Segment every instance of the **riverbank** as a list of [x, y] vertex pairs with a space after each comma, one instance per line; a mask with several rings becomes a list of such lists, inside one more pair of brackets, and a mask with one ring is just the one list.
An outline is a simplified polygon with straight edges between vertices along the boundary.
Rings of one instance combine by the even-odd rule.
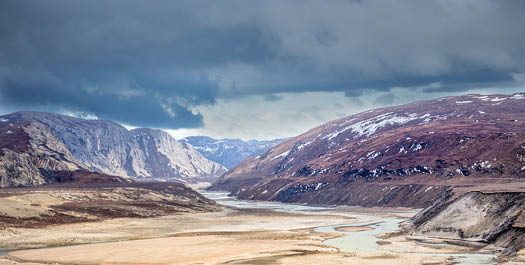
[[263, 209], [236, 209], [226, 208], [219, 212], [196, 213], [148, 218], [120, 218], [101, 221], [48, 226], [41, 228], [12, 228], [0, 230], [0, 250], [7, 250], [50, 247], [65, 246], [69, 245], [144, 239], [175, 236], [179, 233], [200, 232], [221, 232], [228, 231], [233, 232], [267, 230], [281, 230], [308, 229], [316, 226], [349, 222], [349, 219], [344, 217], [330, 218], [326, 216], [306, 216], [288, 213], [278, 213]]
[[[446, 262], [447, 257], [433, 257], [411, 253], [388, 254], [380, 253], [346, 253], [322, 243], [329, 239], [338, 237], [343, 234], [328, 232], [314, 232], [315, 227], [346, 225], [363, 220], [352, 219], [342, 216], [319, 213], [310, 215], [279, 212], [262, 209], [253, 210], [241, 209], [227, 209], [221, 212], [136, 220], [124, 219], [96, 224], [85, 224], [81, 227], [76, 225], [53, 227], [47, 230], [27, 231], [16, 237], [20, 242], [25, 241], [32, 244], [25, 245], [35, 247], [44, 242], [67, 243], [66, 238], [77, 238], [76, 243], [99, 242], [106, 240], [117, 242], [25, 250], [10, 252], [0, 264], [48, 263], [69, 264], [187, 264], [191, 263], [214, 264], [382, 264], [420, 264], [432, 262]], [[138, 239], [148, 237], [163, 236], [159, 238]]]
[[[188, 264], [194, 263], [209, 264], [453, 264], [471, 261], [462, 257], [483, 259], [488, 257], [470, 253], [472, 249], [459, 247], [441, 247], [422, 245], [401, 236], [384, 239], [376, 238], [375, 234], [396, 230], [397, 223], [418, 212], [410, 209], [348, 208], [315, 207], [265, 202], [247, 202], [215, 197], [220, 203], [228, 205], [222, 211], [150, 218], [122, 218], [93, 223], [71, 224], [35, 229], [20, 229], [8, 232], [2, 231], [0, 242], [10, 248], [37, 248], [41, 249], [13, 251], [0, 260], [0, 265], [22, 264], [26, 263], [41, 264], [49, 263], [68, 264]], [[346, 250], [339, 245], [329, 244], [340, 239], [370, 248], [362, 250]], [[73, 244], [83, 244], [63, 247], [41, 248], [47, 246], [60, 246]], [[367, 227], [366, 231], [356, 228], [351, 232], [349, 227]]]
[[[183, 264], [192, 263], [218, 263], [241, 259], [267, 259], [271, 256], [276, 258], [306, 254], [338, 253], [336, 249], [323, 245], [322, 241], [339, 235], [334, 233], [310, 233], [311, 229], [320, 225], [333, 225], [341, 223], [350, 223], [354, 220], [340, 216], [318, 215], [307, 215], [279, 212], [263, 209], [237, 209], [227, 208], [220, 212], [202, 213], [142, 219], [132, 218], [114, 219], [96, 223], [70, 224], [37, 229], [20, 229], [2, 232], [0, 239], [3, 249], [28, 248], [41, 248], [10, 252], [0, 264], [13, 264], [17, 262], [81, 264], [79, 263], [97, 264], [119, 262], [132, 264], [163, 263]], [[42, 247], [69, 245], [71, 244], [82, 244], [65, 247], [43, 248]], [[84, 243], [109, 242], [110, 243], [86, 244]]]

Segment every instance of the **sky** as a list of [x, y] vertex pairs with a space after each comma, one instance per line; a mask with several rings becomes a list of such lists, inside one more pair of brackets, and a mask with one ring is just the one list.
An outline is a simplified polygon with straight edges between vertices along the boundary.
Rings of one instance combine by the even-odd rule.
[[525, 1], [461, 0], [380, 0], [318, 0], [211, 1], [171, 1], [103, 0], [77, 1], [57, 0], [37, 1], [2, 0], [0, 4], [0, 114], [23, 110], [50, 111], [84, 118], [113, 120], [130, 127], [148, 127], [164, 129], [177, 138], [192, 135], [206, 135], [218, 138], [269, 139], [295, 136], [325, 122], [373, 108], [402, 104], [417, 100], [472, 93], [491, 94], [525, 92]]

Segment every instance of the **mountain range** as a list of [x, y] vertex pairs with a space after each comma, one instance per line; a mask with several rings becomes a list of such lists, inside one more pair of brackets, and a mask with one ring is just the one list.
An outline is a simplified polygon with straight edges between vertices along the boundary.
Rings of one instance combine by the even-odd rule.
[[166, 132], [159, 130], [144, 128], [129, 130], [116, 122], [99, 120], [88, 120], [51, 113], [26, 111], [0, 116], [0, 187], [34, 185], [43, 184], [56, 177], [57, 172], [82, 170], [135, 179], [144, 180], [176, 181], [185, 183], [208, 182], [212, 181], [225, 172], [226, 168], [215, 162], [208, 160], [188, 144], [177, 141]]
[[230, 169], [234, 167], [247, 158], [260, 154], [285, 140], [286, 139], [279, 139], [264, 141], [253, 140], [245, 141], [238, 139], [215, 139], [205, 136], [191, 136], [179, 140], [180, 142], [189, 143], [198, 151], [203, 155], [210, 160], [221, 164]]
[[241, 199], [270, 200], [299, 203], [375, 206], [403, 206], [418, 207], [427, 206], [440, 197], [459, 187], [467, 187], [472, 190], [497, 184], [504, 188], [522, 185], [525, 177], [525, 93], [509, 95], [468, 95], [421, 101], [399, 106], [371, 110], [327, 123], [280, 144], [257, 156], [247, 159], [221, 177], [209, 188], [213, 190], [224, 190]]

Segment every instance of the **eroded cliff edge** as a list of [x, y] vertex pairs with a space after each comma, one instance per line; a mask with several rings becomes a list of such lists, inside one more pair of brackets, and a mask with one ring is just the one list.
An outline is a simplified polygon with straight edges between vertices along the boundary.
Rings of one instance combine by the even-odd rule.
[[426, 242], [439, 242], [470, 246], [483, 251], [496, 252], [504, 256], [512, 256], [518, 251], [525, 247], [525, 192], [490, 192], [473, 191], [458, 195], [446, 194], [431, 206], [425, 209], [407, 221], [402, 224], [404, 233], [411, 239]]

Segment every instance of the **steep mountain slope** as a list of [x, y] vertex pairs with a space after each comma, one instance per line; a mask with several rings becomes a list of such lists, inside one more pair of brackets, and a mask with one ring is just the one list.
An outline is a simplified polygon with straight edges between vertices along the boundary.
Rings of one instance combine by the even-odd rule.
[[[167, 134], [161, 131], [148, 129], [138, 129], [131, 131], [116, 123], [110, 121], [86, 120], [57, 114], [36, 112], [18, 112], [0, 117], [0, 127], [8, 127], [21, 122], [28, 122], [32, 124], [40, 124], [40, 130], [46, 131], [45, 139], [54, 144], [43, 149], [62, 154], [67, 154], [65, 161], [74, 161], [75, 169], [79, 168], [111, 175], [144, 179], [154, 179], [171, 180], [185, 182], [197, 182], [205, 180], [209, 181], [214, 179], [225, 172], [225, 168], [218, 164], [208, 160], [187, 145], [176, 141]], [[6, 133], [6, 143], [17, 140]], [[26, 156], [34, 157], [35, 151], [27, 152], [20, 150]], [[34, 135], [21, 135], [22, 138], [34, 139]], [[4, 177], [13, 175], [6, 172]], [[47, 166], [39, 167], [48, 170]], [[58, 160], [62, 161], [62, 157], [58, 156]]]
[[525, 94], [483, 96], [469, 95], [416, 102], [400, 106], [372, 110], [327, 123], [277, 146], [258, 156], [246, 160], [219, 179], [210, 189], [217, 190], [229, 190], [236, 196], [243, 199], [275, 200], [287, 202], [303, 202], [325, 204], [411, 206], [426, 206], [451, 188], [460, 185], [477, 185], [522, 181], [525, 177]]
[[179, 141], [191, 144], [194, 148], [207, 158], [221, 164], [230, 169], [234, 167], [247, 158], [264, 152], [285, 140], [286, 139], [278, 139], [266, 141], [261, 141], [255, 140], [245, 141], [238, 139], [222, 139], [218, 140], [205, 136], [191, 136], [182, 139]]
[[78, 170], [85, 167], [82, 163], [73, 158], [67, 147], [54, 136], [47, 127], [40, 123], [32, 121], [24, 121], [0, 127], [0, 187], [23, 186], [29, 186], [45, 184], [49, 181], [44, 170], [53, 171], [69, 171]]
[[141, 177], [145, 177], [152, 176], [159, 179], [172, 179], [176, 180], [182, 177], [187, 180], [193, 180], [190, 182], [207, 181], [213, 181], [226, 172], [226, 168], [205, 158], [190, 145], [186, 143], [176, 141], [172, 136], [163, 131], [144, 128], [138, 128], [130, 131], [134, 138], [138, 143], [145, 155], [145, 159], [140, 161], [144, 163], [138, 166], [132, 163], [136, 168], [135, 172]]
[[476, 191], [467, 193], [457, 197], [445, 197], [407, 221], [402, 225], [405, 232], [409, 234], [411, 239], [426, 241], [456, 243], [462, 245], [472, 245], [478, 248], [488, 246], [499, 248], [503, 255], [511, 255], [525, 247], [525, 226], [520, 219], [525, 217], [525, 192], [491, 192], [485, 193]]

